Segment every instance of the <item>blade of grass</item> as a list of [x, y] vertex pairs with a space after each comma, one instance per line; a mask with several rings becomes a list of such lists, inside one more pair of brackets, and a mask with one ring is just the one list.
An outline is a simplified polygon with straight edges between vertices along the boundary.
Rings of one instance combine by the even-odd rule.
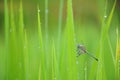
[[[41, 74], [41, 79], [46, 80], [46, 76], [45, 72], [46, 70], [45, 69], [45, 63], [46, 65], [45, 61], [45, 57], [43, 44], [42, 37], [41, 24], [40, 19], [40, 15], [39, 10], [40, 12], [39, 5], [37, 8], [38, 10], [38, 14], [37, 12], [38, 16], [38, 36], [40, 49], [39, 51], [40, 53], [40, 64], [44, 64], [44, 65], [41, 65], [41, 66], [42, 71], [40, 72], [44, 74]], [[39, 76], [40, 76], [40, 75], [39, 74]]]
[[25, 72], [26, 74], [25, 69], [25, 63], [24, 50], [24, 35], [25, 37], [24, 32], [24, 25], [23, 12], [23, 7], [22, 0], [20, 0], [19, 11], [19, 25], [18, 30], [19, 28], [18, 33], [18, 40], [17, 38], [18, 42], [18, 51], [19, 55], [18, 53], [20, 64], [21, 62], [21, 66], [22, 70], [20, 72], [22, 73], [21, 76], [22, 79], [25, 79]]
[[[48, 58], [47, 54], [48, 55], [49, 48], [49, 44], [48, 46], [49, 42], [48, 44], [49, 40], [48, 42], [49, 38], [49, 37], [48, 33], [49, 35], [48, 28], [48, 15], [49, 11], [48, 6], [48, 0], [45, 0], [45, 16], [44, 14], [45, 18], [45, 42], [44, 40], [45, 44], [45, 48], [44, 55], [46, 58], [45, 57], [46, 65], [48, 61], [49, 63]], [[47, 64], [46, 67], [47, 68], [48, 68]], [[45, 75], [48, 76], [48, 74]], [[46, 79], [47, 79], [47, 78], [46, 77]]]
[[24, 66], [25, 70], [24, 73], [25, 71], [24, 75], [25, 73], [25, 78], [26, 80], [29, 79], [29, 57], [28, 50], [29, 46], [28, 48], [28, 42], [26, 30], [25, 29], [24, 42], [24, 61], [25, 65]]
[[[63, 6], [64, 2], [63, 0], [60, 0], [59, 11], [58, 24], [58, 36], [57, 49], [58, 56], [60, 56], [60, 53], [62, 44], [60, 44], [61, 42], [61, 40], [62, 36], [61, 38], [62, 34], [62, 17], [63, 13], [62, 15], [63, 10]], [[58, 57], [59, 59], [60, 62], [60, 57]]]
[[106, 29], [106, 33], [108, 33], [108, 29], [109, 30], [112, 19], [115, 9], [117, 0], [115, 0], [111, 11], [109, 17], [108, 17], [105, 29]]
[[48, 37], [48, 0], [45, 0], [45, 28], [46, 40]]
[[76, 55], [75, 51], [76, 47], [75, 49], [74, 35], [74, 26], [73, 17], [72, 4], [72, 0], [67, 0], [67, 17], [66, 30], [67, 34], [66, 32], [67, 44], [67, 60], [68, 64], [67, 62], [68, 75], [68, 79], [71, 80], [77, 80], [77, 76], [76, 65]]
[[[9, 59], [8, 57], [9, 61], [8, 63], [9, 65], [9, 73], [8, 71], [9, 77], [8, 75], [9, 79], [23, 79], [23, 74], [25, 73], [22, 73], [22, 65], [21, 67], [22, 63], [19, 61], [21, 57], [19, 57], [17, 44], [17, 40], [15, 39], [17, 39], [16, 34], [16, 29], [14, 17], [13, 6], [13, 1], [11, 0], [10, 3], [10, 35], [8, 41], [9, 39], [9, 53], [8, 51], [9, 55], [8, 53]], [[15, 73], [20, 72], [17, 74]], [[12, 71], [12, 75], [11, 73]]]
[[[16, 44], [16, 39], [15, 41], [16, 38], [15, 33], [16, 35], [15, 30], [14, 18], [13, 5], [13, 1], [11, 0], [10, 3], [10, 36], [8, 40], [9, 40], [9, 53], [8, 51], [9, 55], [9, 73], [8, 71], [9, 75], [10, 80], [11, 79], [15, 79], [17, 78], [12, 75], [14, 75], [18, 76], [15, 74], [17, 71], [18, 70], [19, 71], [19, 68], [17, 67], [18, 61], [17, 63], [18, 59], [13, 57], [17, 57], [17, 56], [16, 52], [17, 53], [16, 49], [17, 51]], [[10, 74], [11, 72], [12, 70], [12, 74]], [[21, 73], [17, 74], [19, 75]], [[20, 77], [19, 76], [19, 78], [20, 78]]]
[[[67, 64], [67, 58], [66, 57], [67, 55], [66, 48], [67, 50], [66, 46], [67, 48], [66, 42], [67, 44], [66, 37], [67, 36], [62, 36], [61, 40], [62, 38], [62, 40], [60, 44], [62, 43], [61, 48], [61, 52], [59, 58], [60, 56], [60, 63], [59, 61], [60, 66], [59, 64], [60, 72], [60, 80], [68, 80], [68, 76], [67, 73], [68, 75], [67, 68], [68, 68], [66, 62]], [[63, 65], [64, 65], [64, 66], [63, 67]], [[65, 75], [67, 76], [64, 76]]]
[[4, 12], [5, 14], [4, 19], [5, 31], [5, 41], [6, 49], [6, 54], [7, 52], [8, 48], [8, 44], [9, 40], [8, 42], [9, 38], [9, 21], [8, 8], [8, 3], [7, 2], [9, 1], [5, 0], [4, 1], [4, 5], [5, 9]]
[[[59, 20], [58, 20], [58, 45], [61, 39], [61, 29], [62, 29], [62, 12], [63, 12], [63, 4], [64, 4], [64, 1], [63, 0], [60, 0], [60, 6], [59, 6], [59, 18], [58, 18]], [[59, 47], [59, 46], [58, 46]], [[59, 48], [58, 48], [59, 49]]]
[[52, 80], [56, 80], [54, 79], [59, 80], [58, 73], [58, 63], [56, 55], [55, 46], [54, 41], [53, 39], [52, 46]]
[[4, 79], [8, 80], [8, 73], [9, 75], [8, 70], [8, 57], [9, 47], [8, 49], [9, 45], [9, 21], [8, 8], [8, 0], [4, 0], [4, 10], [5, 8], [4, 12], [5, 16], [4, 14], [4, 22], [5, 30], [4, 28], [5, 32], [4, 30], [5, 34], [5, 49], [6, 59], [5, 64], [6, 68], [5, 75], [6, 73], [6, 78]]
[[[48, 5], [48, 0], [45, 0], [45, 47], [46, 45], [45, 50], [46, 51], [48, 50], [48, 37], [49, 39], [48, 34], [48, 12], [49, 14]], [[47, 53], [47, 52], [44, 53], [48, 54]]]
[[114, 67], [115, 65], [115, 59], [113, 49], [111, 43], [109, 36], [107, 36], [108, 43], [110, 48], [111, 56], [112, 54], [112, 59], [114, 63]]
[[116, 63], [115, 67], [116, 65], [115, 70], [116, 75], [114, 76], [116, 76], [116, 80], [119, 80], [120, 78], [120, 66], [119, 68], [120, 62], [120, 41], [118, 33], [120, 33], [118, 31], [118, 27], [116, 30], [117, 37], [116, 50]]
[[85, 80], [88, 80], [87, 76], [88, 78], [87, 73], [88, 73], [87, 70], [87, 64], [86, 66], [87, 62], [86, 61], [84, 70], [85, 74]]
[[[105, 46], [104, 48], [105, 44], [105, 41], [107, 41], [106, 36], [107, 38], [109, 27], [110, 29], [110, 24], [112, 19], [114, 10], [115, 10], [116, 0], [115, 0], [114, 4], [109, 16], [107, 21], [105, 25], [105, 19], [103, 19], [102, 26], [101, 38], [100, 43], [100, 51], [99, 58], [100, 56], [99, 60], [100, 59], [98, 67], [97, 80], [101, 80], [104, 79], [105, 80], [106, 72], [105, 71], [104, 58], [105, 60], [104, 55], [105, 50], [104, 52]], [[109, 55], [109, 54], [108, 53], [108, 55]], [[107, 75], [107, 77], [108, 77], [108, 76]]]
[[19, 18], [19, 34], [22, 42], [23, 40], [23, 36], [24, 30], [23, 32], [24, 27], [23, 16], [23, 9], [22, 0], [20, 0], [20, 7], [19, 11], [20, 9], [19, 13], [20, 11], [19, 15], [20, 13]]
[[42, 37], [41, 25], [40, 18], [40, 11], [39, 13], [40, 10], [38, 5], [38, 31], [39, 43], [41, 50], [43, 48], [43, 44]]
[[39, 66], [38, 78], [38, 80], [42, 80], [41, 77], [41, 63]]

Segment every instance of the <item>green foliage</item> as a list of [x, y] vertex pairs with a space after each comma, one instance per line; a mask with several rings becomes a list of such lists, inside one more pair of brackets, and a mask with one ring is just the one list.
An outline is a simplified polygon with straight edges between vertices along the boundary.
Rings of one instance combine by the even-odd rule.
[[[109, 16], [108, 17], [106, 22], [105, 23], [105, 18], [103, 18], [102, 27], [101, 35], [100, 46], [99, 56], [100, 58], [99, 57], [100, 61], [98, 65], [97, 80], [101, 80], [102, 79], [106, 80], [107, 78], [107, 80], [110, 79], [115, 79], [115, 75], [112, 74], [115, 74], [115, 70], [113, 69], [115, 69], [114, 62], [112, 58], [112, 55], [110, 54], [111, 52], [110, 51], [108, 42], [109, 38], [108, 33], [110, 26], [110, 25], [113, 15], [114, 9], [115, 11], [116, 0], [115, 0], [114, 4]], [[108, 70], [111, 70], [111, 72], [107, 73]], [[110, 56], [108, 57], [106, 59], [106, 56]], [[109, 63], [110, 60], [111, 63]], [[108, 41], [107, 39], [108, 37]], [[110, 66], [112, 67], [109, 67]]]
[[[5, 17], [4, 24], [5, 22], [4, 28], [5, 26], [5, 42], [3, 46], [2, 41], [3, 40], [0, 40], [0, 49], [3, 53], [0, 53], [0, 59], [4, 61], [0, 61], [0, 72], [1, 70], [0, 75], [3, 75], [2, 77], [0, 76], [0, 80], [7, 80], [5, 79], [12, 80], [56, 80], [109, 80], [118, 80], [120, 79], [119, 75], [120, 73], [119, 60], [120, 62], [119, 53], [120, 43], [118, 34], [117, 32], [117, 36], [116, 55], [115, 52], [115, 46], [113, 46], [114, 42], [109, 38], [114, 36], [110, 35], [109, 34], [110, 26], [112, 22], [112, 18], [114, 15], [115, 8], [116, 4], [116, 0], [115, 1], [111, 10], [110, 14], [107, 19], [103, 17], [101, 27], [101, 33], [100, 33], [94, 28], [90, 26], [86, 28], [80, 24], [76, 26], [81, 26], [76, 28], [76, 27], [74, 23], [73, 10], [72, 0], [67, 0], [67, 4], [66, 2], [67, 8], [67, 12], [66, 23], [64, 31], [62, 33], [62, 22], [63, 0], [60, 0], [59, 17], [58, 28], [56, 32], [55, 30], [55, 34], [57, 34], [57, 37], [49, 34], [48, 29], [49, 25], [48, 24], [48, 0], [45, 0], [45, 34], [42, 32], [44, 32], [42, 28], [41, 21], [41, 14], [40, 9], [38, 4], [37, 7], [37, 13], [36, 11], [37, 19], [37, 26], [35, 26], [37, 29], [36, 33], [32, 33], [32, 36], [29, 31], [29, 30], [26, 29], [24, 23], [24, 16], [23, 14], [24, 8], [22, 4], [22, 0], [20, 1], [19, 10], [19, 20], [18, 18], [16, 22], [15, 20], [15, 16], [13, 6], [13, 0], [10, 0], [10, 14], [8, 14], [8, 9], [7, 0], [4, 0], [5, 11], [4, 13]], [[85, 45], [88, 51], [92, 54], [92, 53], [97, 56], [99, 60], [98, 62], [91, 58], [87, 55], [84, 54], [78, 57], [76, 57], [77, 52], [76, 47], [78, 43], [79, 45], [78, 41], [82, 43], [83, 40], [86, 44]], [[106, 9], [105, 12], [104, 16], [106, 16]], [[113, 35], [115, 36], [115, 32], [113, 32], [114, 34]], [[1, 39], [1, 35], [0, 38]]]
[[116, 79], [115, 77], [116, 80], [119, 79], [120, 79], [120, 75], [119, 77], [120, 73], [120, 66], [119, 68], [120, 62], [120, 40], [118, 36], [118, 27], [116, 30], [117, 35], [116, 48], [116, 57], [115, 64], [116, 62], [115, 67], [115, 75]]

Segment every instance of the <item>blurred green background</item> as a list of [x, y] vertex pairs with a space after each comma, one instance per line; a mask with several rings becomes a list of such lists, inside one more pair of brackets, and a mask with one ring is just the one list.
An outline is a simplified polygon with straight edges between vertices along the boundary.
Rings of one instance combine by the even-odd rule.
[[[90, 0], [92, 1], [86, 0], [74, 0], [72, 4], [73, 4], [73, 13], [74, 17], [75, 27], [80, 27], [79, 24], [87, 26], [85, 25], [91, 25], [98, 29], [100, 29], [101, 24], [101, 20], [103, 16], [105, 8], [105, 4], [106, 0]], [[24, 0], [23, 3], [23, 8], [24, 20], [24, 24], [26, 28], [32, 28], [34, 30], [35, 27], [37, 23], [36, 15], [37, 17], [36, 11], [37, 13], [36, 5], [38, 4], [40, 5], [41, 21], [43, 30], [44, 32], [45, 20], [45, 10], [46, 12], [45, 5], [45, 0]], [[48, 1], [48, 21], [49, 29], [48, 29], [50, 33], [52, 29], [53, 30], [57, 30], [58, 21], [59, 15], [60, 0], [52, 0]], [[3, 32], [4, 30], [4, 0], [1, 0], [0, 3], [0, 30], [1, 30], [0, 32]], [[118, 0], [117, 1], [116, 8], [112, 23], [114, 23], [119, 24], [120, 14], [119, 9], [120, 11], [120, 1]], [[18, 19], [19, 7], [19, 0], [13, 0], [13, 9], [15, 17], [15, 21], [16, 20]], [[63, 26], [65, 25], [66, 17], [66, 0], [63, 0], [63, 4], [62, 17]], [[106, 16], [108, 16], [111, 10], [114, 0], [109, 0], [107, 4], [107, 11]], [[8, 0], [9, 14], [10, 12], [10, 0]], [[113, 20], [116, 19], [118, 20]]]

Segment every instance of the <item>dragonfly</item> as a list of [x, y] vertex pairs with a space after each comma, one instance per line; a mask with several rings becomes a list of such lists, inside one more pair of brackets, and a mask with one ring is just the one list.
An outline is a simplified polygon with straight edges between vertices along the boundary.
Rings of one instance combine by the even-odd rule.
[[98, 59], [87, 51], [84, 45], [78, 44], [77, 47], [77, 57], [78, 57], [82, 54], [87, 54], [88, 55], [97, 61], [98, 61]]

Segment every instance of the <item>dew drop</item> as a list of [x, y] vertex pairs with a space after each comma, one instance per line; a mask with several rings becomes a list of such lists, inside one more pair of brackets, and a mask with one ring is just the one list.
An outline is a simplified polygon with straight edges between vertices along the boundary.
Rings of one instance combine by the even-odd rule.
[[104, 18], [107, 18], [107, 15], [105, 15]]
[[40, 12], [40, 9], [37, 11]]

